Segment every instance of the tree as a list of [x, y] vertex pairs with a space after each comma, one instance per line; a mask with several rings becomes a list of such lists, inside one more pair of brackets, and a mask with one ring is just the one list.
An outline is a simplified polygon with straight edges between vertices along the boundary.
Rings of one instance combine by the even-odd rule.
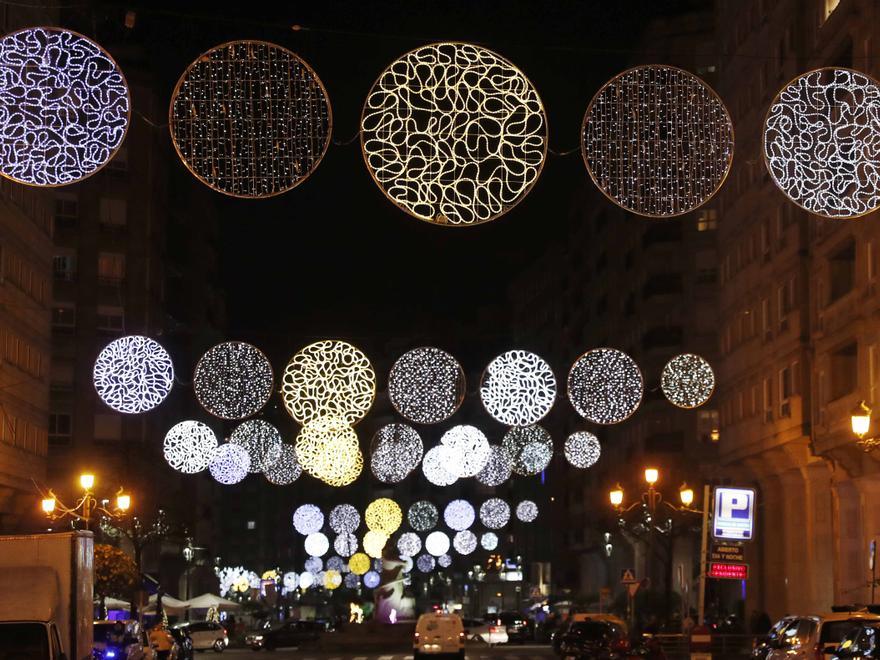
[[94, 592], [100, 598], [102, 615], [105, 609], [105, 600], [108, 596], [123, 599], [129, 599], [138, 586], [140, 575], [134, 562], [130, 556], [118, 548], [103, 544], [94, 544]]

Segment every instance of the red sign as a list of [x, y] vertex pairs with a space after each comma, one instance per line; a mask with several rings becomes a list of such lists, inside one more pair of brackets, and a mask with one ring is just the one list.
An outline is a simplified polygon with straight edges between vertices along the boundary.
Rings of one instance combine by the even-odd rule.
[[748, 565], [739, 563], [728, 563], [712, 562], [709, 564], [708, 577], [718, 579], [727, 579], [744, 580], [748, 579]]

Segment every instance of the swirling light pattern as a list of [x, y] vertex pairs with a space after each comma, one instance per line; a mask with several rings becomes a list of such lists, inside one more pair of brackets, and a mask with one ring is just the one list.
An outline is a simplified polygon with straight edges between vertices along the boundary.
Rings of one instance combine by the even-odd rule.
[[186, 420], [176, 424], [166, 433], [163, 444], [163, 455], [169, 466], [178, 471], [187, 474], [195, 474], [208, 468], [218, 445], [217, 437], [209, 427], [202, 422], [190, 420]]
[[698, 208], [715, 194], [727, 176], [732, 162], [734, 147], [733, 125], [726, 108], [715, 92], [703, 81], [687, 71], [665, 65], [647, 65], [633, 68], [619, 74], [603, 86], [589, 104], [582, 125], [582, 154], [589, 173], [597, 187], [611, 200], [626, 210], [645, 216], [658, 218], [677, 216]]
[[128, 85], [121, 71], [111, 56], [97, 44], [78, 33], [54, 27], [26, 28], [0, 38], [0, 73], [4, 82], [0, 89], [0, 175], [20, 183], [47, 187], [71, 184], [93, 175], [110, 161], [123, 142], [129, 125], [131, 101]]
[[435, 505], [426, 500], [420, 500], [413, 503], [410, 507], [407, 513], [407, 519], [411, 528], [417, 531], [427, 531], [433, 529], [437, 525], [439, 518], [439, 513]]
[[372, 589], [378, 587], [381, 581], [379, 573], [375, 571], [368, 571], [363, 577], [364, 586]]
[[334, 540], [334, 551], [339, 555], [343, 557], [350, 557], [358, 550], [359, 544], [356, 536], [350, 532], [346, 532], [344, 533], [340, 533]]
[[422, 462], [422, 471], [426, 479], [431, 483], [438, 486], [449, 486], [456, 482], [458, 478], [456, 474], [450, 471], [451, 466], [455, 463], [456, 459], [449, 447], [443, 445], [439, 445], [425, 452]]
[[226, 443], [216, 448], [209, 464], [209, 470], [213, 478], [218, 482], [225, 485], [237, 484], [247, 476], [250, 466], [250, 459], [246, 450], [236, 444]]
[[537, 518], [539, 511], [537, 504], [535, 502], [528, 500], [523, 500], [516, 506], [516, 516], [519, 521], [528, 523], [532, 522]]
[[422, 347], [408, 351], [397, 360], [390, 371], [388, 381], [388, 395], [393, 406], [403, 417], [412, 422], [422, 424], [434, 424], [446, 420], [456, 412], [463, 401], [466, 389], [465, 375], [461, 366], [453, 356], [439, 348], [429, 347]]
[[388, 536], [380, 531], [374, 530], [370, 530], [364, 535], [363, 542], [364, 551], [371, 557], [377, 559], [381, 559], [384, 548], [388, 540]]
[[170, 392], [174, 382], [173, 363], [167, 351], [153, 339], [138, 335], [128, 335], [110, 342], [99, 354], [93, 367], [93, 382], [97, 393], [103, 402], [115, 411], [128, 414], [139, 414], [153, 409], [163, 402]]
[[502, 447], [511, 458], [511, 470], [517, 474], [524, 476], [533, 476], [538, 474], [548, 466], [553, 454], [553, 442], [549, 432], [539, 425], [534, 425], [523, 427], [514, 427], [508, 430], [502, 439]]
[[481, 535], [480, 544], [483, 549], [488, 551], [492, 551], [497, 548], [499, 543], [499, 539], [497, 535], [493, 532], [486, 532]]
[[384, 483], [398, 483], [411, 473], [419, 464], [423, 456], [423, 445], [422, 440], [417, 431], [408, 425], [399, 423], [392, 423], [380, 427], [374, 435], [371, 445], [371, 469], [375, 477]]
[[473, 525], [476, 515], [474, 508], [468, 501], [461, 499], [457, 499], [448, 503], [444, 511], [444, 521], [449, 528], [456, 531], [466, 530]]
[[376, 377], [369, 359], [358, 348], [344, 341], [324, 340], [310, 344], [303, 348], [291, 358], [284, 372], [281, 393], [287, 412], [300, 424], [305, 424], [324, 416], [340, 417], [352, 424], [362, 419], [370, 408], [375, 397]]
[[453, 547], [460, 555], [468, 555], [474, 552], [478, 545], [478, 541], [476, 535], [472, 532], [468, 530], [464, 530], [457, 532], [453, 539]]
[[305, 536], [320, 531], [324, 524], [324, 516], [320, 508], [313, 504], [304, 504], [295, 509], [292, 519], [295, 530], [299, 533]]
[[480, 386], [480, 398], [485, 409], [497, 421], [510, 426], [525, 426], [536, 423], [550, 411], [555, 401], [557, 390], [556, 380], [551, 368], [539, 355], [523, 350], [512, 350], [495, 357], [487, 367], [483, 374]]
[[353, 532], [359, 527], [361, 518], [359, 512], [353, 505], [347, 504], [339, 504], [330, 511], [329, 518], [329, 525], [332, 530], [338, 534], [349, 533]]
[[363, 553], [356, 553], [349, 558], [349, 567], [352, 573], [359, 576], [365, 574], [371, 567], [370, 557]]
[[369, 530], [380, 532], [387, 536], [392, 535], [402, 525], [403, 515], [400, 506], [394, 501], [388, 498], [378, 498], [369, 504], [365, 511], [365, 522]]
[[587, 352], [576, 360], [568, 374], [568, 396], [572, 405], [578, 413], [587, 420], [597, 424], [608, 425], [620, 423], [630, 417], [640, 405], [643, 393], [643, 378], [638, 366], [628, 354], [613, 348], [597, 348]]
[[599, 459], [601, 454], [601, 447], [598, 438], [592, 433], [585, 431], [579, 431], [569, 435], [564, 444], [564, 454], [569, 464], [577, 468], [585, 469], [594, 466]]
[[427, 535], [424, 546], [427, 552], [436, 557], [447, 553], [450, 547], [450, 539], [444, 532], [438, 531], [434, 531]]
[[275, 485], [289, 485], [298, 479], [301, 474], [302, 470], [296, 455], [295, 449], [292, 445], [282, 444], [278, 458], [272, 463], [264, 468], [264, 476], [271, 483]]
[[261, 472], [276, 462], [280, 456], [282, 447], [282, 441], [280, 433], [276, 427], [263, 420], [255, 419], [244, 421], [235, 428], [230, 436], [229, 441], [242, 447], [247, 451], [250, 459], [250, 472], [254, 473]]
[[483, 503], [480, 508], [479, 515], [481, 521], [486, 528], [491, 529], [499, 529], [505, 526], [509, 521], [511, 512], [510, 507], [505, 501], [499, 498], [490, 498]]
[[201, 406], [212, 415], [227, 420], [242, 419], [253, 415], [263, 408], [272, 393], [274, 377], [270, 362], [260, 350], [245, 342], [231, 341], [216, 345], [205, 353], [196, 365], [193, 377], [193, 386], [196, 397]]
[[442, 568], [447, 568], [451, 566], [452, 562], [452, 558], [448, 553], [442, 555], [437, 558], [437, 565]]
[[327, 92], [314, 70], [293, 52], [274, 44], [260, 41], [234, 41], [217, 46], [199, 56], [182, 75], [173, 92], [169, 114], [169, 126], [173, 144], [182, 161], [195, 177], [213, 189], [235, 197], [253, 198], [268, 197], [286, 192], [306, 180], [318, 166], [330, 142], [332, 118]]
[[305, 538], [304, 545], [305, 551], [309, 554], [315, 557], [321, 557], [327, 553], [329, 549], [329, 540], [322, 532], [315, 532], [310, 534]]
[[714, 392], [715, 382], [714, 373], [709, 363], [703, 357], [693, 354], [681, 354], [670, 359], [663, 368], [661, 375], [661, 388], [665, 396], [672, 404], [681, 408], [692, 409], [700, 406], [707, 402]]
[[421, 541], [418, 535], [412, 532], [406, 532], [400, 536], [397, 542], [397, 547], [401, 556], [416, 556], [420, 551], [422, 547]]
[[365, 102], [361, 120], [361, 143], [365, 162], [376, 183], [394, 204], [417, 219], [440, 225], [471, 225], [491, 221], [508, 211], [528, 193], [542, 170], [547, 148], [547, 122], [543, 105], [531, 82], [514, 65], [496, 53], [476, 45], [457, 43], [437, 43], [423, 46], [400, 57], [379, 76]]
[[507, 450], [502, 446], [496, 445], [492, 445], [488, 460], [485, 465], [476, 476], [477, 480], [487, 486], [493, 487], [501, 485], [510, 478], [512, 471], [512, 460], [510, 455]]
[[305, 560], [304, 567], [305, 571], [313, 575], [317, 575], [322, 572], [324, 566], [323, 561], [320, 557], [316, 556], [310, 556]]
[[445, 469], [459, 478], [466, 478], [475, 476], [484, 467], [488, 460], [491, 452], [491, 448], [486, 437], [480, 429], [470, 425], [457, 425], [446, 431], [441, 438], [441, 445], [446, 450], [439, 452], [446, 460]]
[[334, 487], [345, 486], [355, 481], [362, 471], [363, 465], [363, 458], [357, 436], [353, 428], [342, 417], [324, 416], [311, 421], [303, 427], [297, 437], [295, 446], [298, 459], [303, 468], [314, 477]]
[[771, 104], [764, 126], [764, 155], [767, 168], [774, 182], [791, 201], [809, 212], [830, 218], [856, 218], [880, 208], [880, 83], [863, 73], [843, 68], [824, 68], [802, 74], [782, 89]]
[[429, 573], [434, 570], [436, 563], [435, 558], [429, 554], [424, 553], [418, 557], [416, 561], [416, 566], [419, 571], [423, 573]]

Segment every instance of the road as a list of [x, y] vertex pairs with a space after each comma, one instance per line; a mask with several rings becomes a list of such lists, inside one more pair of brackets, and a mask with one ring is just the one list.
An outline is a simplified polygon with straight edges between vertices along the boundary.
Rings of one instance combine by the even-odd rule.
[[[326, 652], [312, 651], [304, 649], [287, 648], [272, 652], [254, 651], [247, 649], [229, 649], [220, 657], [231, 656], [236, 659], [285, 660], [295, 659], [300, 660], [413, 660], [412, 654], [367, 652], [357, 653]], [[484, 647], [469, 647], [466, 651], [466, 660], [550, 660], [554, 657], [551, 648], [546, 645], [504, 645], [492, 648]], [[213, 653], [201, 654], [202, 660], [214, 657]]]

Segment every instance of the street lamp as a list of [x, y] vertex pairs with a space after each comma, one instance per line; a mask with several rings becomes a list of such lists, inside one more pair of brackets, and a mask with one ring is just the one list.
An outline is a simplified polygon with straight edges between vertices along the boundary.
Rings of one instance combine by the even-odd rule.
[[111, 512], [106, 506], [109, 500], [103, 499], [100, 504], [92, 490], [96, 480], [93, 473], [82, 473], [79, 478], [79, 483], [83, 490], [82, 496], [78, 499], [73, 507], [66, 506], [50, 488], [41, 501], [41, 509], [48, 519], [53, 521], [68, 517], [82, 521], [88, 530], [93, 513], [97, 511], [111, 519], [116, 519], [125, 515], [131, 507], [131, 496], [120, 487], [116, 493], [115, 506]]
[[656, 468], [650, 467], [644, 469], [644, 476], [645, 480], [649, 485], [649, 487], [653, 487], [659, 479], [659, 470]]
[[683, 483], [679, 491], [680, 498], [681, 502], [684, 507], [690, 508], [693, 503], [694, 499], [694, 491], [684, 483]]
[[615, 508], [619, 508], [622, 504], [624, 499], [624, 492], [621, 486], [618, 484], [609, 492], [609, 498], [611, 503]]
[[858, 438], [857, 443], [861, 446], [864, 451], [868, 452], [880, 446], [880, 438], [876, 437], [866, 437], [870, 430], [872, 411], [863, 399], [856, 406], [851, 413], [851, 427], [853, 432]]

